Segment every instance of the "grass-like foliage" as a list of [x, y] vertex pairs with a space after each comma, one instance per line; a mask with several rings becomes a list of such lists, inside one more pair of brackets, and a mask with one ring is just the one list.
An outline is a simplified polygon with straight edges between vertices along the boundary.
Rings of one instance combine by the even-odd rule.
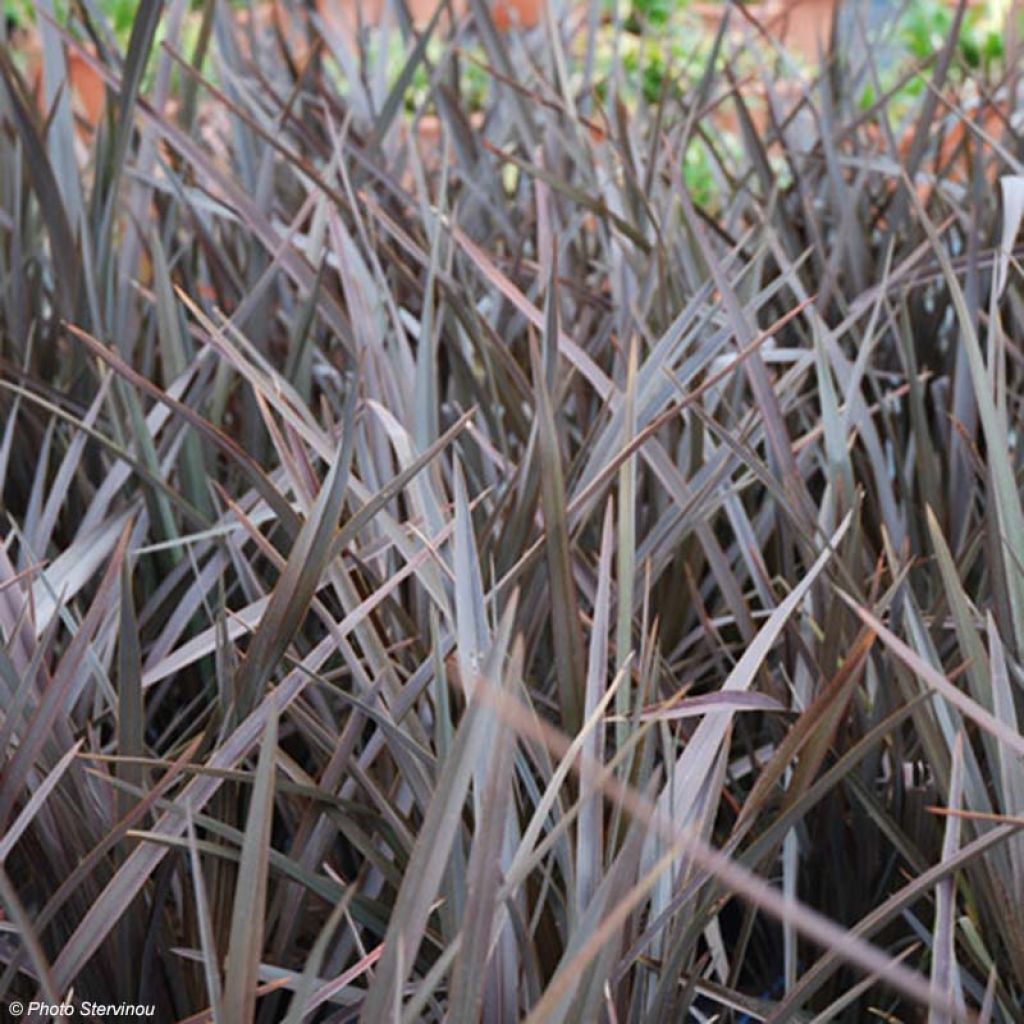
[[[497, 32], [484, 0], [416, 27], [400, 2], [356, 46], [296, 2], [265, 18], [225, 3], [139, 2], [127, 40], [86, 0], [58, 9], [39, 0], [37, 68], [11, 43], [0, 45], [0, 1001], [142, 1002], [162, 1021], [648, 1022], [1024, 1020], [1024, 514], [1022, 504], [1024, 282], [1013, 246], [1023, 208], [1017, 32], [1002, 55], [972, 66], [960, 46], [961, 6], [941, 47], [912, 64], [884, 47], [847, 11], [819, 74], [799, 73], [739, 4], [684, 69], [668, 36], [653, 87], [623, 56], [659, 42], [644, 21], [561, 3], [532, 31]], [[73, 60], [105, 84], [101, 123], [82, 124], [66, 71]]]

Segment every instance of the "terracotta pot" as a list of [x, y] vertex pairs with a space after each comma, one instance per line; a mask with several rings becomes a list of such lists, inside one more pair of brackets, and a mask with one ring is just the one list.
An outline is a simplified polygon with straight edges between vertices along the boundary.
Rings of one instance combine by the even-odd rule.
[[[827, 50], [833, 18], [838, 6], [838, 0], [764, 0], [744, 4], [743, 9], [771, 35], [793, 53], [812, 63], [816, 61], [819, 53]], [[724, 6], [714, 3], [696, 3], [689, 8], [699, 16], [706, 30], [713, 33], [717, 28], [724, 13]], [[730, 20], [730, 28], [742, 33], [747, 23], [741, 12], [734, 12]]]
[[[68, 49], [66, 53], [67, 79], [67, 91], [78, 137], [84, 141], [91, 136], [103, 114], [106, 98], [104, 81], [83, 56]], [[11, 41], [13, 46], [26, 56], [26, 76], [40, 113], [45, 117], [48, 113], [45, 94], [42, 53], [39, 37], [35, 32], [19, 32]]]
[[94, 129], [103, 115], [106, 99], [106, 89], [102, 78], [86, 60], [83, 56], [69, 51], [67, 55], [68, 74], [75, 115], [86, 132]]
[[838, 5], [836, 0], [781, 0], [778, 20], [780, 40], [793, 52], [812, 62], [828, 50], [833, 21]]
[[[764, 2], [743, 4], [743, 12], [734, 11], [730, 19], [730, 30], [739, 41], [757, 31], [748, 21], [745, 13], [766, 33], [793, 54], [813, 65], [828, 46], [837, 0], [764, 0]], [[764, 137], [772, 123], [763, 86], [760, 80], [737, 83], [756, 132]], [[725, 96], [710, 113], [710, 120], [723, 132], [738, 136], [742, 129], [733, 99]], [[691, 5], [689, 10], [700, 18], [702, 31], [710, 37], [717, 33], [725, 8], [719, 3], [702, 2]], [[772, 90], [776, 103], [781, 103], [783, 113], [800, 99], [798, 82], [781, 80], [775, 83]]]
[[[317, 0], [317, 10], [325, 25], [346, 36], [351, 37], [359, 25], [373, 25], [378, 24], [385, 8], [385, 0]], [[503, 32], [517, 28], [529, 28], [539, 24], [544, 0], [491, 0], [491, 10], [496, 27]], [[433, 16], [440, 0], [405, 0], [414, 25], [421, 27], [427, 24]], [[454, 0], [452, 6], [457, 17], [463, 15], [468, 9], [468, 0]]]
[[496, 27], [502, 31], [518, 28], [532, 28], [540, 22], [542, 16], [544, 0], [494, 0], [491, 9], [493, 19]]
[[[86, 139], [91, 136], [103, 115], [106, 99], [106, 89], [102, 78], [82, 56], [69, 49], [67, 58], [69, 92], [79, 138]], [[317, 10], [325, 26], [347, 38], [354, 36], [359, 25], [377, 25], [383, 15], [386, 0], [316, 0]], [[241, 23], [252, 17], [260, 28], [275, 23], [291, 46], [296, 57], [302, 59], [305, 53], [306, 36], [301, 30], [301, 17], [286, 0], [271, 0], [237, 13]], [[499, 30], [506, 31], [518, 28], [531, 28], [539, 23], [545, 0], [491, 0], [492, 15]], [[42, 60], [38, 36], [32, 31], [12, 40], [13, 45], [28, 55], [28, 78], [40, 108], [44, 112]], [[420, 28], [430, 21], [440, 0], [405, 0], [414, 23]], [[468, 8], [468, 0], [453, 0], [452, 8], [460, 17]]]

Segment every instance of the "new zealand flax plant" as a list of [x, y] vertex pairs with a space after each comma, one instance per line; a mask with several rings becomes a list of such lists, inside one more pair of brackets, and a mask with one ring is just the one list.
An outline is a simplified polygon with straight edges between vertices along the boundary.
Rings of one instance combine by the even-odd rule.
[[[228, 3], [139, 2], [126, 39], [91, 0], [58, 9], [40, 0], [34, 11], [43, 67], [41, 96], [6, 38], [0, 58], [0, 1004], [35, 1021], [61, 1001], [149, 1008], [157, 1021], [743, 1022], [1024, 1020], [1024, 515], [1021, 504], [1024, 289], [1016, 237], [1023, 207], [1019, 26], [1008, 24], [1004, 53], [972, 65], [957, 42], [965, 7], [956, 8], [940, 49], [877, 67], [882, 42], [852, 19], [814, 74], [803, 74], [740, 7], [683, 63], [668, 29], [657, 89], [623, 62], [626, 11], [554, 4], [533, 31], [497, 32], [482, 0], [416, 28], [399, 2], [372, 31], [342, 39], [299, 5], [281, 5], [289, 20], [241, 17]], [[83, 132], [65, 85], [70, 59], [88, 62], [107, 89], [101, 120]]]

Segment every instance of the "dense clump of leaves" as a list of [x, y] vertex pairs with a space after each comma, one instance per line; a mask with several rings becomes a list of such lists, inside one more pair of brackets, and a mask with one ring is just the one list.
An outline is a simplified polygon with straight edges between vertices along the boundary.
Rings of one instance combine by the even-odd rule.
[[[577, 1021], [932, 1019], [1014, 1021], [1024, 1016], [1024, 737], [1024, 514], [1021, 507], [1022, 288], [1014, 240], [1023, 207], [1015, 52], [965, 66], [956, 14], [940, 50], [878, 78], [876, 40], [844, 38], [815, 77], [800, 76], [748, 13], [734, 8], [685, 89], [668, 59], [639, 87], [618, 24], [583, 9], [527, 32], [497, 33], [483, 3], [415, 28], [401, 4], [356, 42], [294, 4], [242, 19], [226, 4], [140, 3], [125, 48], [91, 3], [40, 24], [39, 87], [5, 46], [0, 52], [0, 478], [4, 510], [0, 554], [0, 1000], [142, 1001], [162, 1020]], [[106, 84], [105, 116], [94, 128], [77, 120], [66, 71], [72, 53]]]

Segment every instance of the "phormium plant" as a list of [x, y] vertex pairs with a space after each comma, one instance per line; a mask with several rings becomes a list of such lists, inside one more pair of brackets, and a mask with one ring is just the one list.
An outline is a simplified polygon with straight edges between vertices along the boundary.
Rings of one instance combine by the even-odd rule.
[[[555, 5], [533, 30], [499, 32], [484, 0], [416, 24], [400, 2], [355, 35], [340, 34], [305, 6], [140, 1], [126, 38], [93, 2], [35, 5], [36, 73], [5, 36], [0, 61], [0, 1003], [43, 1021], [58, 1004], [120, 1006], [165, 1021], [895, 1021], [1024, 1020], [1024, 675], [1024, 515], [1021, 504], [1024, 293], [1015, 240], [1023, 209], [1019, 33], [979, 62], [960, 46], [965, 7], [954, 8], [941, 47], [878, 67], [879, 33], [846, 18], [818, 72], [802, 74], [740, 4], [698, 54], [666, 36], [654, 79], [636, 80], [667, 22], [585, 5]], [[81, 122], [68, 81], [70, 61], [88, 66], [106, 92], [97, 124]]]

